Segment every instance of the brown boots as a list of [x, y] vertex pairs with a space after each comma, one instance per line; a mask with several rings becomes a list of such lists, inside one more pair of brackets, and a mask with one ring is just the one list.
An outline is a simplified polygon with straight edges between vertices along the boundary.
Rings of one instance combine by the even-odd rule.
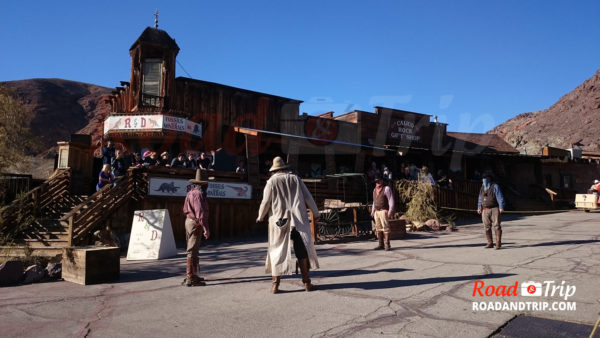
[[[494, 245], [492, 235], [492, 230], [490, 229], [491, 230], [486, 230], [486, 234], [487, 244], [484, 248], [490, 248], [494, 247]], [[495, 249], [497, 250], [501, 248], [501, 244], [502, 230], [495, 230], [496, 242]]]
[[383, 234], [384, 238], [385, 245], [384, 248], [385, 251], [390, 251], [391, 249], [389, 237], [389, 233], [384, 232]]
[[501, 244], [502, 230], [495, 230], [496, 240], [496, 244], [495, 249], [497, 250], [501, 248]]
[[199, 259], [198, 257], [193, 258], [187, 257], [186, 273], [186, 277], [184, 280], [185, 285], [189, 287], [194, 286], [205, 286], [204, 278], [202, 278], [197, 275]]
[[[306, 292], [311, 291], [315, 288], [314, 287], [309, 276], [310, 263], [308, 258], [304, 258], [297, 261], [301, 272], [303, 285]], [[271, 293], [275, 294], [279, 292], [280, 276], [273, 276], [272, 279]]]
[[310, 263], [308, 258], [304, 258], [299, 260], [301, 273], [302, 277], [302, 281], [304, 285], [305, 291], [308, 291], [307, 292], [312, 290], [314, 286], [311, 284], [311, 280], [309, 276]]
[[483, 248], [492, 248], [493, 246], [493, 242], [492, 233], [491, 229], [485, 231], [487, 241], [487, 245]]
[[280, 276], [273, 276], [272, 278], [272, 282], [271, 291], [274, 295], [275, 294], [279, 292]]
[[376, 250], [382, 250], [388, 251], [391, 249], [389, 237], [389, 233], [385, 233], [377, 230], [378, 246], [373, 249]]
[[377, 231], [376, 233], [378, 240], [378, 246], [373, 249], [375, 250], [380, 250], [384, 249], [384, 241], [383, 232]]

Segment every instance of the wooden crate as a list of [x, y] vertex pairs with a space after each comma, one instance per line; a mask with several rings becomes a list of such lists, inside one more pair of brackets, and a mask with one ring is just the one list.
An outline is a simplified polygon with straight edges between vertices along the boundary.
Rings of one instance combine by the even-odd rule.
[[63, 249], [62, 268], [62, 276], [64, 280], [84, 285], [108, 282], [111, 282], [119, 279], [120, 269], [120, 249], [117, 247], [108, 247], [89, 246], [85, 247], [67, 247]]
[[394, 220], [388, 220], [388, 224], [390, 228], [390, 239], [401, 239], [405, 238], [406, 234], [406, 221], [402, 219], [398, 219]]

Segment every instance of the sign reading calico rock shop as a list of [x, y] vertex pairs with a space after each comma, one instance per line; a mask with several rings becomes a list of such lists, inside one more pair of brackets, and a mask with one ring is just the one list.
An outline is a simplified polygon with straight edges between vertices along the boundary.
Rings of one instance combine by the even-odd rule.
[[[149, 179], [148, 194], [154, 196], [162, 196], [185, 197], [191, 186], [186, 179], [161, 178], [153, 177]], [[215, 182], [209, 181], [207, 192], [207, 198], [214, 198], [245, 199], [250, 199], [252, 195], [252, 186], [247, 184], [224, 182]]]

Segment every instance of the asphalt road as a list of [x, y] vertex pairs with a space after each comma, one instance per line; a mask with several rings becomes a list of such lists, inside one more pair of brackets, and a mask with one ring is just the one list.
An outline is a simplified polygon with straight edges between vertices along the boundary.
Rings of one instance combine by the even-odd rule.
[[[182, 252], [175, 258], [157, 261], [132, 262], [121, 259], [121, 279], [115, 283], [84, 286], [64, 281], [0, 288], [0, 337], [258, 337], [486, 337], [496, 332], [512, 318], [521, 314], [593, 325], [598, 318], [600, 310], [600, 212], [572, 212], [534, 216], [505, 216], [504, 223], [503, 250], [485, 249], [481, 225], [476, 221], [459, 226], [455, 233], [410, 233], [407, 239], [392, 241], [392, 252], [374, 251], [375, 241], [366, 241], [316, 245], [322, 269], [310, 272], [317, 291], [304, 293], [299, 275], [286, 276], [282, 281], [280, 294], [269, 294], [271, 277], [264, 273], [266, 240], [211, 243], [201, 249], [201, 274], [208, 279], [208, 286], [189, 288], [180, 285], [185, 271], [185, 258]], [[522, 283], [528, 281], [541, 282], [542, 296], [522, 296]], [[508, 289], [517, 283], [518, 290]], [[542, 309], [544, 301], [550, 308]]]

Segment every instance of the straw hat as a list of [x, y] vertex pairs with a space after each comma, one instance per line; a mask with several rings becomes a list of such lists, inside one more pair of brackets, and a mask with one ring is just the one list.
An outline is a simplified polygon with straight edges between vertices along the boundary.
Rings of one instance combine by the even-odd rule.
[[283, 169], [287, 169], [289, 167], [285, 163], [281, 157], [278, 156], [273, 159], [273, 163], [272, 166], [269, 171], [271, 172], [274, 171]]
[[209, 181], [205, 181], [201, 180], [201, 171], [202, 170], [198, 169], [196, 171], [196, 176], [194, 179], [190, 179], [189, 182], [189, 183], [193, 184], [202, 185], [207, 185]]

